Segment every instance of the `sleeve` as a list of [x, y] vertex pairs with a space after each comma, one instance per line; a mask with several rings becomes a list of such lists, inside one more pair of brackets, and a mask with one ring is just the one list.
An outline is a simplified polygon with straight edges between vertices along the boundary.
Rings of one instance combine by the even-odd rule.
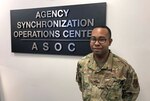
[[82, 78], [81, 74], [80, 70], [81, 72], [80, 68], [81, 70], [81, 66], [78, 62], [77, 65], [77, 69], [76, 76], [76, 80], [79, 86], [80, 91], [82, 92]]
[[140, 88], [137, 75], [132, 67], [128, 70], [127, 75], [126, 81], [123, 88], [123, 95], [122, 96], [124, 100], [122, 101], [136, 101], [137, 98], [139, 94], [140, 90]]

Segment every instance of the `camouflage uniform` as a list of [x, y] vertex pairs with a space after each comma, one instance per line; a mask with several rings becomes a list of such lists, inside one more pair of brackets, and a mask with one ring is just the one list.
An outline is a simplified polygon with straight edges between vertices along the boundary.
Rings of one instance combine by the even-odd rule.
[[79, 87], [82, 93], [83, 101], [136, 101], [136, 99], [139, 93], [140, 89], [137, 76], [134, 70], [126, 61], [121, 58], [110, 52], [108, 59], [102, 68], [100, 69], [93, 58], [93, 53], [91, 53], [81, 59], [78, 63], [77, 70], [76, 79], [77, 83], [78, 81]]

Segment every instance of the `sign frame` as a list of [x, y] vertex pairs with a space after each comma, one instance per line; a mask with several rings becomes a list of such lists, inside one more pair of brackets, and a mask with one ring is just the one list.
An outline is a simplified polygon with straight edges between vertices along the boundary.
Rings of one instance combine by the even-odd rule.
[[73, 55], [78, 55], [80, 56], [85, 55], [91, 52], [91, 50], [89, 44], [90, 35], [92, 30], [95, 26], [106, 25], [106, 2], [102, 2], [104, 3], [83, 4], [78, 5], [62, 6], [50, 7], [40, 8], [26, 9], [12, 10], [10, 11], [11, 21], [11, 51], [15, 53], [23, 53], [42, 54]]

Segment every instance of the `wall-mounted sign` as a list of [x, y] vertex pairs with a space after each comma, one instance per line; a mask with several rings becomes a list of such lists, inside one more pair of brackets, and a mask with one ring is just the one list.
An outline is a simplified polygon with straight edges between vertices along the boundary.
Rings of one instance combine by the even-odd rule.
[[11, 38], [12, 52], [23, 53], [29, 53], [48, 54], [71, 55], [84, 55], [90, 52], [91, 52], [91, 50], [89, 46], [89, 38], [91, 34], [91, 31], [94, 26], [103, 25], [107, 24], [106, 23], [106, 3], [97, 3], [93, 4], [75, 5], [70, 6], [50, 7], [42, 8], [26, 9], [16, 10], [12, 10], [10, 11], [11, 15]]

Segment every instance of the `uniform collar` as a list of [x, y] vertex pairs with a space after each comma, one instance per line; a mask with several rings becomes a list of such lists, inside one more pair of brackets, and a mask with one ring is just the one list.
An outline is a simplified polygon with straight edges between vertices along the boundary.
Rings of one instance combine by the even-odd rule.
[[107, 60], [101, 69], [99, 69], [98, 64], [97, 66], [95, 59], [94, 61], [93, 53], [91, 53], [91, 56], [89, 60], [89, 64], [88, 67], [93, 70], [95, 71], [106, 70], [110, 70], [111, 72], [112, 68], [112, 64], [113, 54], [111, 52], [110, 50], [110, 52]]

